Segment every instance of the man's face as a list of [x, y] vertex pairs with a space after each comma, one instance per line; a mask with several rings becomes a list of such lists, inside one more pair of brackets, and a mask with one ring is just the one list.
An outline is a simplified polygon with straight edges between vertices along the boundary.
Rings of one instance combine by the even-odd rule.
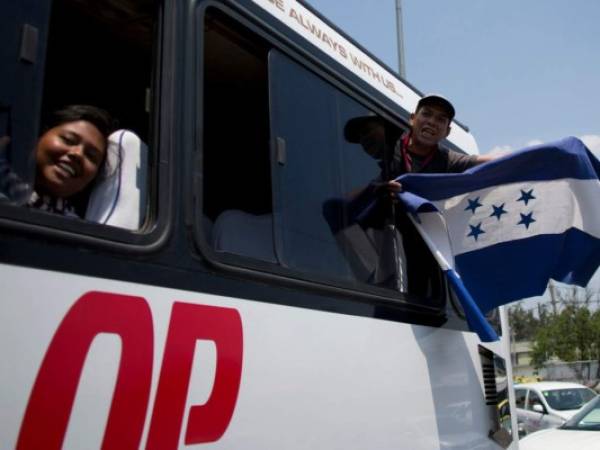
[[416, 144], [428, 147], [435, 146], [450, 133], [450, 119], [444, 108], [436, 105], [424, 105], [411, 115], [410, 123], [412, 128], [412, 141]]

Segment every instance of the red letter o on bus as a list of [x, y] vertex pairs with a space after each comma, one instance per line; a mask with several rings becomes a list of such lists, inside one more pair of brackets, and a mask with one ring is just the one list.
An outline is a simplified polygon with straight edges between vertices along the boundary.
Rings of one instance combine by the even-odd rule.
[[151, 312], [146, 301], [139, 297], [89, 291], [76, 301], [64, 318], [56, 332], [44, 358], [32, 391], [22, 424], [17, 444], [18, 450], [39, 449], [61, 449], [85, 359], [94, 338], [100, 333], [115, 333], [122, 339], [122, 351], [116, 384], [102, 446], [103, 450], [118, 449], [138, 449], [140, 442], [146, 413], [151, 381], [153, 350], [153, 333]]

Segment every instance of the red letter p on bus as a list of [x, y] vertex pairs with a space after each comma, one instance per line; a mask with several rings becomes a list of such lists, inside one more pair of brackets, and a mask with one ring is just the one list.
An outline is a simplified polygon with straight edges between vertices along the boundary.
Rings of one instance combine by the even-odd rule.
[[195, 348], [197, 339], [214, 341], [217, 351], [217, 361], [214, 385], [206, 405], [191, 406], [185, 437], [185, 444], [189, 445], [216, 441], [223, 435], [231, 420], [237, 399], [241, 378], [242, 365], [243, 337], [241, 318], [237, 310], [228, 308], [191, 304], [176, 302], [173, 306], [160, 377], [146, 449], [168, 450], [177, 448], [180, 434], [190, 379]]

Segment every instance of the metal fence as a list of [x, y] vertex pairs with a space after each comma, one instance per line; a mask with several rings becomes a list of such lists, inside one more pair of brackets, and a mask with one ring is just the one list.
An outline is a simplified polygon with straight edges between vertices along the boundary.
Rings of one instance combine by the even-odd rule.
[[600, 365], [599, 361], [576, 361], [574, 362], [547, 362], [538, 372], [543, 380], [562, 381], [566, 381], [577, 382], [595, 388], [600, 382]]

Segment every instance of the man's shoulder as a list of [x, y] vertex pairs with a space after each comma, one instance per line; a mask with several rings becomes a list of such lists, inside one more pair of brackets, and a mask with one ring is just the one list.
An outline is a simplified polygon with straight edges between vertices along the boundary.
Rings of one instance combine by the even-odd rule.
[[447, 171], [452, 173], [457, 172], [461, 172], [477, 165], [477, 155], [471, 155], [463, 153], [449, 149], [440, 147], [438, 154], [441, 158], [446, 161], [447, 165]]
[[439, 147], [439, 154], [446, 158], [450, 160], [456, 160], [469, 159], [473, 157], [476, 157], [476, 155], [471, 155], [455, 150], [450, 149], [443, 147]]

